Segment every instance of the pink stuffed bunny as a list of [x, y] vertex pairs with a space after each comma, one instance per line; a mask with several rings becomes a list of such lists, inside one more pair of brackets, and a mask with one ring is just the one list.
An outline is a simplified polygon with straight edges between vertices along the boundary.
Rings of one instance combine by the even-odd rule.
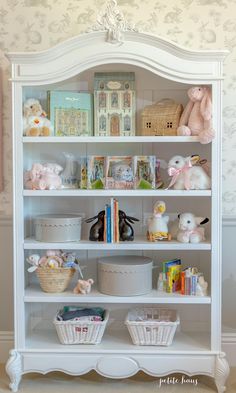
[[200, 86], [198, 87], [193, 87], [188, 90], [188, 95], [190, 100], [185, 108], [181, 117], [179, 126], [177, 130], [177, 134], [186, 136], [190, 135], [199, 136], [200, 141], [203, 145], [209, 143], [214, 139], [215, 133], [213, 129], [211, 120], [212, 116], [212, 111], [211, 92], [209, 88], [205, 86]]

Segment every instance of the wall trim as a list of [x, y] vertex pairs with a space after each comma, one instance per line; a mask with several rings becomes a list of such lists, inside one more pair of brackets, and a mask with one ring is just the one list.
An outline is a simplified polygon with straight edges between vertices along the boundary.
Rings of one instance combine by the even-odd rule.
[[14, 348], [14, 332], [10, 331], [0, 331], [0, 363], [4, 363], [8, 360], [9, 354], [10, 349]]
[[8, 227], [13, 226], [13, 217], [11, 216], [7, 216], [1, 215], [0, 218], [0, 224], [1, 228], [3, 225], [3, 227], [8, 226]]

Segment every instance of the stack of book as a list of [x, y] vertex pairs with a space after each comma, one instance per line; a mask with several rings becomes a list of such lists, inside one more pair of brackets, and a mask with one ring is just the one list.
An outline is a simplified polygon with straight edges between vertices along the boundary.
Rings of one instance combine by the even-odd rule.
[[181, 260], [179, 259], [172, 259], [174, 260], [164, 261], [163, 264], [163, 270], [162, 275], [164, 283], [163, 290], [164, 290], [169, 293], [174, 293], [172, 292], [180, 291], [181, 287]]
[[110, 203], [111, 204], [106, 204], [105, 208], [104, 229], [104, 241], [108, 243], [114, 243], [119, 242], [119, 207], [118, 200], [111, 198]]
[[196, 295], [197, 284], [199, 275], [197, 268], [193, 267], [188, 267], [181, 272], [181, 294], [186, 295]]

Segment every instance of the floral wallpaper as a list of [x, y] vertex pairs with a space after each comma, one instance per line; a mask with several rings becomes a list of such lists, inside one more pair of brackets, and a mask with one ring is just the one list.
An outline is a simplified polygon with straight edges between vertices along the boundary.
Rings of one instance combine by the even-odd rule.
[[[117, 2], [127, 19], [141, 30], [163, 36], [189, 48], [200, 49], [229, 49], [230, 53], [225, 62], [224, 102], [223, 161], [223, 214], [236, 214], [236, 184], [234, 180], [236, 173], [236, 79], [235, 69], [236, 63], [236, 21], [234, 16], [236, 9], [236, 0], [118, 0]], [[10, 66], [4, 54], [10, 51], [39, 51], [50, 47], [87, 29], [95, 23], [97, 14], [104, 5], [105, 0], [1, 0], [0, 11], [0, 65], [3, 71], [4, 116], [3, 114], [4, 132], [4, 191], [0, 195], [0, 214], [11, 215], [12, 208], [11, 129], [11, 88], [8, 80], [10, 76]]]

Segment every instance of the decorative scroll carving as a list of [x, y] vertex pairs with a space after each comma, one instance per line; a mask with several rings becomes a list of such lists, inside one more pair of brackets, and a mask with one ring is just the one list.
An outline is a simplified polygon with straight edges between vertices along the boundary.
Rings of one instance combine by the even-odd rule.
[[123, 13], [118, 8], [116, 0], [110, 0], [107, 5], [104, 13], [99, 14], [96, 21], [95, 25], [90, 28], [87, 32], [94, 31], [107, 31], [107, 42], [114, 44], [120, 44], [124, 42], [124, 34], [122, 34], [126, 31], [137, 31], [134, 25], [131, 25], [124, 17]]
[[215, 376], [215, 381], [218, 391], [218, 393], [222, 393], [226, 390], [225, 383], [228, 377], [230, 371], [228, 363], [226, 359], [225, 358], [225, 353], [222, 352], [216, 359]]
[[6, 365], [6, 373], [7, 373], [9, 377], [11, 382], [10, 381], [9, 387], [13, 392], [17, 392], [18, 390], [18, 386], [20, 382], [22, 373], [22, 369], [21, 356], [16, 350], [11, 350], [9, 354], [10, 354], [10, 357]]

